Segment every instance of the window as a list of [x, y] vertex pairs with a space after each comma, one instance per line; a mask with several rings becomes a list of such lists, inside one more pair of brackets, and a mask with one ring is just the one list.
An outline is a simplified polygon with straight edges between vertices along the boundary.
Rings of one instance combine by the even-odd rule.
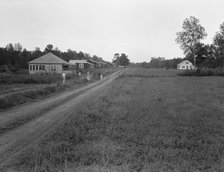
[[186, 62], [186, 64], [189, 64], [189, 62]]
[[182, 66], [183, 70], [185, 67], [186, 66]]
[[29, 69], [31, 72], [32, 68], [33, 65], [29, 65]]
[[32, 65], [32, 68], [34, 72], [35, 70], [35, 65]]
[[79, 66], [79, 68], [83, 69], [84, 68], [84, 64], [82, 63], [80, 63]]
[[36, 70], [38, 70], [38, 65], [34, 65], [36, 66]]
[[52, 72], [56, 72], [56, 65], [55, 67], [54, 65], [50, 67], [51, 71]]
[[43, 70], [44, 71], [45, 70], [45, 66], [44, 65], [40, 65], [39, 70]]

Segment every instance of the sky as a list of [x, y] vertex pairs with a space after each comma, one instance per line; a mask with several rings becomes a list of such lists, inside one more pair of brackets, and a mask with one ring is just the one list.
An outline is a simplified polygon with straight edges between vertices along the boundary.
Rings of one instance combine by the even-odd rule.
[[151, 57], [164, 57], [168, 59], [179, 57], [184, 58], [183, 52], [175, 41], [176, 33], [182, 30], [183, 19], [193, 16], [199, 19], [201, 24], [205, 29], [208, 35], [203, 43], [211, 43], [216, 32], [219, 31], [220, 24], [224, 22], [224, 0], [0, 0], [0, 47], [4, 47], [9, 43], [21, 43], [23, 47], [29, 50], [33, 50], [39, 46], [43, 51], [47, 44], [51, 44], [63, 51], [70, 49], [87, 53], [99, 56], [106, 60], [111, 61], [113, 57], [114, 53], [126, 53], [132, 62], [149, 62]]

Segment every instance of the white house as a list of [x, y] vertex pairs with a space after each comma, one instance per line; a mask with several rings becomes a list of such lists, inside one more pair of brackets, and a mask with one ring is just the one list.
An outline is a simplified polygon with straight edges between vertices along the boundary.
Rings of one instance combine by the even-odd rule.
[[177, 69], [181, 70], [185, 70], [194, 69], [195, 68], [193, 64], [189, 61], [187, 60], [185, 60], [183, 61], [177, 65]]
[[59, 73], [66, 72], [68, 69], [69, 63], [58, 57], [51, 53], [48, 53], [40, 57], [29, 62], [28, 61], [29, 67], [29, 72], [30, 74], [43, 73]]

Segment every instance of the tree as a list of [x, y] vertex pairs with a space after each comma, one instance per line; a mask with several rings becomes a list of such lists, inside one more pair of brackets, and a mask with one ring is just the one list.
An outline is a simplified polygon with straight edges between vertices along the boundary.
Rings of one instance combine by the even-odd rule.
[[41, 56], [42, 54], [41, 49], [39, 47], [35, 47], [35, 49], [32, 53], [32, 59], [31, 57], [32, 60]]
[[184, 51], [184, 54], [188, 54], [191, 53], [194, 59], [194, 65], [196, 66], [195, 46], [203, 39], [207, 36], [207, 32], [206, 34], [204, 27], [201, 26], [198, 19], [192, 16], [188, 18], [187, 18], [184, 20], [182, 28], [183, 28], [183, 31], [177, 33], [176, 43], [180, 44], [181, 49]]
[[165, 62], [165, 58], [164, 57], [160, 57], [156, 58], [157, 57], [152, 57], [149, 64], [151, 68], [164, 68], [165, 67], [164, 62]]
[[52, 44], [48, 44], [45, 49], [44, 51], [47, 52], [52, 52], [53, 48], [53, 45]]
[[128, 56], [127, 55], [123, 53], [119, 56], [119, 53], [116, 53], [114, 56], [113, 63], [116, 63], [117, 66], [125, 66], [126, 67], [129, 63], [129, 59], [127, 58]]
[[14, 51], [14, 47], [13, 47], [12, 43], [8, 43], [10, 44], [7, 44], [5, 48], [6, 48], [7, 51], [12, 52]]
[[7, 55], [6, 56], [8, 57], [9, 61], [8, 63], [14, 66], [16, 63], [18, 59], [19, 53], [19, 51], [15, 50], [15, 48], [12, 43], [10, 43], [6, 45]]
[[31, 54], [32, 53], [28, 51], [24, 48], [19, 57], [19, 66], [23, 68], [28, 68], [28, 64], [27, 64], [30, 60]]
[[215, 53], [216, 59], [220, 67], [223, 67], [224, 65], [224, 24], [223, 22], [220, 26], [220, 31], [216, 33], [216, 34], [213, 40], [213, 43], [215, 47]]
[[115, 62], [118, 57], [119, 59], [120, 54], [119, 56], [119, 53], [115, 53], [112, 61]]
[[78, 59], [82, 60], [83, 58], [84, 60], [85, 56], [83, 52], [81, 50], [78, 54]]
[[22, 45], [19, 43], [15, 44], [14, 45], [14, 51], [21, 52], [22, 50]]
[[122, 53], [120, 57], [120, 64], [121, 66], [125, 66], [126, 67], [129, 63], [130, 60], [126, 57], [128, 57], [126, 54]]
[[93, 55], [92, 59], [96, 61], [100, 60], [99, 59], [99, 57], [95, 55]]
[[[197, 43], [194, 48], [195, 55], [194, 53], [196, 60], [197, 58], [196, 62], [196, 66], [200, 67], [204, 67], [203, 66], [205, 63], [209, 55], [209, 50], [210, 46], [208, 45], [206, 45], [202, 43]], [[186, 55], [186, 59], [192, 62], [194, 61], [194, 57], [192, 53], [190, 52]]]
[[91, 59], [91, 55], [87, 53], [84, 53], [84, 58], [87, 59]]

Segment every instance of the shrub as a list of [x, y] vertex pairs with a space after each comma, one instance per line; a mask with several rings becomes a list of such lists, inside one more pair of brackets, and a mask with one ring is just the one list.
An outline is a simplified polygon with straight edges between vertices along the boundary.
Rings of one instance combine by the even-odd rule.
[[54, 93], [56, 90], [56, 86], [47, 86], [49, 87], [45, 87], [42, 92], [44, 92], [46, 94]]
[[213, 69], [211, 68], [200, 68], [202, 69], [192, 70], [186, 70], [180, 73], [177, 74], [180, 76], [224, 76], [224, 69], [218, 68]]
[[23, 95], [23, 92], [22, 94], [18, 94], [12, 95], [7, 97], [8, 101], [11, 105], [12, 106], [13, 106], [17, 105], [22, 104], [28, 101], [28, 98], [27, 97]]
[[34, 75], [24, 74], [1, 74], [0, 77], [0, 84], [9, 84], [20, 83], [29, 84], [33, 83], [37, 84], [50, 83], [56, 82], [60, 80], [61, 76], [60, 74], [38, 74]]
[[1, 98], [0, 99], [0, 109], [5, 109], [10, 107], [14, 105], [10, 102], [8, 101], [10, 100], [3, 98], [5, 99]]
[[27, 69], [20, 69], [22, 68], [18, 69], [19, 70], [15, 73], [20, 74], [28, 74], [29, 73]]

